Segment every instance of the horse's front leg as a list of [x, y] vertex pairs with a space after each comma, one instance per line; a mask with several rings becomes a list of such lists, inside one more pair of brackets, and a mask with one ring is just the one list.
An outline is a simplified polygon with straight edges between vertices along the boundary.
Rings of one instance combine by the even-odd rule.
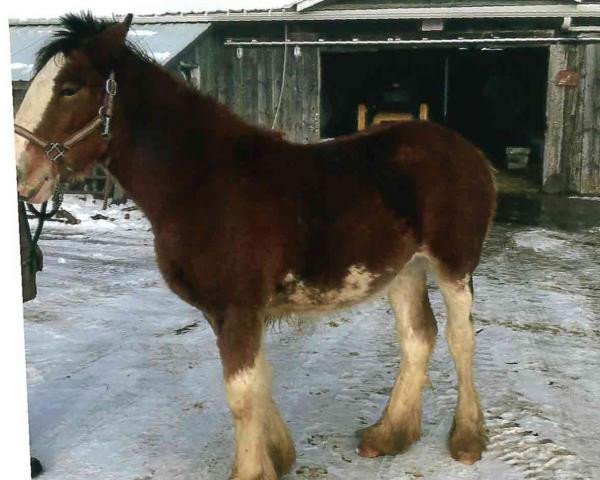
[[295, 452], [289, 431], [280, 416], [271, 396], [271, 370], [265, 358], [262, 345], [264, 325], [263, 317], [252, 311], [231, 308], [216, 321], [218, 343], [223, 364], [227, 399], [234, 419], [236, 434], [236, 453], [231, 480], [276, 480], [289, 471], [295, 460]]

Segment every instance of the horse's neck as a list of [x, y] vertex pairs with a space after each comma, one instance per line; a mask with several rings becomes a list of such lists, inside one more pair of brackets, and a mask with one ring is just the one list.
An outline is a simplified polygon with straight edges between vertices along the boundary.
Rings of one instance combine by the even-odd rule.
[[133, 199], [153, 221], [168, 197], [176, 190], [183, 190], [192, 184], [201, 185], [201, 178], [215, 152], [232, 147], [236, 137], [244, 134], [253, 129], [211, 100], [202, 96], [160, 68], [137, 59], [132, 59], [131, 64], [127, 64], [117, 71], [119, 89], [115, 102], [114, 136], [109, 151], [109, 169]]

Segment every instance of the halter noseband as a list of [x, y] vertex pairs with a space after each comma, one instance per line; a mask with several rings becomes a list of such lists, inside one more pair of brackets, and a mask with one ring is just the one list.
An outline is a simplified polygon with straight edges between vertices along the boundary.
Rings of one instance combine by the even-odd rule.
[[114, 98], [117, 92], [117, 85], [114, 72], [112, 72], [106, 82], [104, 99], [97, 116], [86, 125], [62, 142], [57, 142], [47, 141], [35, 135], [34, 133], [19, 125], [15, 125], [14, 129], [15, 133], [37, 145], [43, 149], [48, 159], [55, 164], [60, 167], [59, 162], [63, 162], [65, 153], [75, 144], [86, 138], [99, 127], [101, 127], [101, 135], [105, 138], [109, 138], [111, 133], [111, 126], [114, 104]]

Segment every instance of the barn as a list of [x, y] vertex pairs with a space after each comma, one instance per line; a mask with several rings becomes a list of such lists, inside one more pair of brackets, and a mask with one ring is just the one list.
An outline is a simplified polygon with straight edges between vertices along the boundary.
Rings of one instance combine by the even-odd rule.
[[[196, 88], [217, 99], [254, 124], [282, 130], [289, 139], [298, 142], [320, 141], [356, 131], [371, 123], [424, 117], [458, 130], [482, 148], [499, 170], [523, 177], [547, 193], [600, 194], [600, 3], [582, 0], [460, 0], [451, 2], [442, 0], [302, 0], [279, 9], [186, 13], [136, 17], [131, 39], [148, 48], [163, 65], [188, 79]], [[31, 57], [42, 42], [22, 38], [56, 28], [56, 20], [11, 21], [12, 63], [16, 103], [27, 82]]]

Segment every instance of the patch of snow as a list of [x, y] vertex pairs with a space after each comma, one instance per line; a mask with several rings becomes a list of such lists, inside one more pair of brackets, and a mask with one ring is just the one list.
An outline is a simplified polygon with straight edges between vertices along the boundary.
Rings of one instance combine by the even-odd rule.
[[12, 70], [21, 69], [25, 69], [30, 70], [34, 67], [33, 66], [32, 64], [28, 64], [17, 62], [13, 63], [11, 63], [11, 68]]
[[514, 235], [513, 238], [518, 247], [531, 249], [537, 252], [555, 252], [564, 250], [567, 242], [565, 240], [552, 236], [547, 230], [539, 229], [524, 232], [520, 232]]
[[600, 201], [600, 196], [596, 197], [577, 196], [570, 196], [569, 199], [574, 199], [592, 201]]
[[[81, 238], [86, 237], [93, 232], [122, 231], [145, 231], [150, 228], [149, 223], [141, 211], [129, 209], [135, 205], [130, 201], [122, 205], [110, 205], [106, 210], [102, 210], [102, 200], [97, 200], [88, 194], [65, 194], [61, 208], [76, 216], [81, 223], [73, 225], [51, 221], [46, 223], [45, 231], [67, 231], [71, 234], [71, 238]], [[108, 221], [104, 219], [95, 220], [91, 218], [98, 214], [108, 217]], [[31, 221], [32, 228], [36, 227], [36, 221]], [[83, 233], [89, 234], [82, 237]], [[76, 233], [79, 237], [73, 237]]]
[[[369, 460], [356, 456], [354, 430], [376, 421], [385, 406], [400, 362], [390, 305], [383, 297], [317, 322], [283, 323], [268, 332], [266, 351], [274, 370], [274, 397], [296, 441], [297, 462], [287, 479], [377, 480], [466, 480], [499, 479], [567, 480], [600, 478], [600, 463], [595, 439], [600, 438], [597, 404], [600, 394], [599, 291], [592, 287], [600, 276], [597, 235], [586, 232], [580, 234], [511, 225], [496, 225], [492, 230], [474, 279], [475, 293], [474, 321], [477, 330], [476, 377], [491, 442], [481, 461], [470, 467], [452, 461], [445, 446], [457, 396], [454, 366], [444, 339], [445, 314], [440, 293], [432, 285], [431, 302], [441, 329], [430, 367], [431, 389], [424, 390], [423, 437], [406, 454]], [[101, 203], [88, 196], [65, 196], [65, 208], [83, 221], [78, 226], [48, 222], [40, 243], [45, 255], [45, 270], [38, 274], [38, 298], [24, 305], [32, 453], [45, 464], [44, 480], [127, 479], [215, 480], [227, 478], [233, 457], [234, 433], [224, 394], [221, 365], [214, 335], [200, 313], [169, 292], [157, 269], [148, 222], [139, 211], [122, 211], [131, 204], [100, 210]], [[115, 220], [90, 220], [97, 212]]]
[[171, 57], [172, 53], [170, 52], [156, 52], [152, 54], [157, 61], [164, 61]]
[[156, 31], [146, 30], [133, 28], [129, 31], [128, 35], [139, 36], [145, 36], [143, 37], [153, 36], [157, 34], [157, 32]]

